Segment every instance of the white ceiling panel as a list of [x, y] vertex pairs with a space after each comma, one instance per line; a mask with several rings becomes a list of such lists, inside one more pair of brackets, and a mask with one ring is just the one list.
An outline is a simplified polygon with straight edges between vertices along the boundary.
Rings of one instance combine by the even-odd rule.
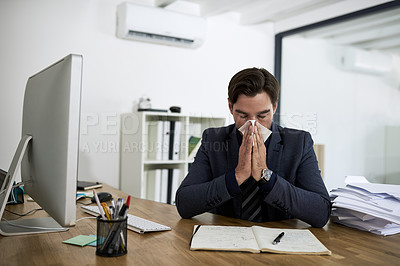
[[[334, 6], [343, 3], [343, 7], [349, 9], [349, 13], [366, 8], [366, 5], [371, 6], [394, 1], [346, 0], [148, 0], [150, 5], [164, 7], [179, 2], [187, 2], [198, 6], [201, 16], [208, 17], [228, 12], [234, 12], [239, 14], [241, 24], [246, 25], [252, 25], [262, 23], [267, 21], [277, 23], [310, 14], [316, 14], [320, 10], [325, 12]], [[313, 38], [326, 39], [338, 44], [343, 44], [356, 46], [365, 49], [376, 49], [399, 53], [400, 55], [400, 8], [387, 12], [332, 25], [311, 31], [303, 34], [304, 38]], [[178, 10], [182, 13], [186, 10]], [[135, 0], [143, 2], [145, 0]]]

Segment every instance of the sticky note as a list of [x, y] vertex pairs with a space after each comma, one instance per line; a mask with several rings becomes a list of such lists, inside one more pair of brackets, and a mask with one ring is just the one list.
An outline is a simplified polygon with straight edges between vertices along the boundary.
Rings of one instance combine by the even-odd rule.
[[96, 236], [79, 235], [79, 236], [74, 237], [70, 239], [63, 241], [62, 243], [70, 244], [75, 245], [81, 246], [82, 247], [94, 241], [96, 241]]
[[[97, 247], [97, 240], [94, 241], [88, 244], [88, 246], [92, 246]], [[92, 236], [96, 237], [96, 239], [98, 238], [94, 235], [89, 235]]]

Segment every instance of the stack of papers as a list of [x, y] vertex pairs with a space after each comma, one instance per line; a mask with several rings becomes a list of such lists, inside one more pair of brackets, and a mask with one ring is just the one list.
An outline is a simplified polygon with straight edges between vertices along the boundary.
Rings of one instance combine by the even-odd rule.
[[368, 182], [366, 178], [362, 176], [348, 176], [345, 181], [347, 186], [341, 188], [333, 189], [330, 194], [333, 205], [332, 216], [335, 222], [351, 227], [371, 232], [380, 235], [391, 235], [400, 233], [400, 185], [382, 184]]

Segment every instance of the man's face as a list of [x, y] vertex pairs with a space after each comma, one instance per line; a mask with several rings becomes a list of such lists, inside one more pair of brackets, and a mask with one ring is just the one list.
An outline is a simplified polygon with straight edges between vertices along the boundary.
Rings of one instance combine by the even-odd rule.
[[237, 129], [244, 125], [246, 121], [251, 120], [255, 120], [268, 129], [272, 128], [271, 127], [273, 116], [276, 110], [277, 105], [276, 103], [274, 107], [272, 104], [270, 98], [266, 92], [262, 92], [253, 97], [249, 97], [241, 94], [238, 98], [236, 103], [232, 105], [228, 98], [230, 112], [234, 118]]

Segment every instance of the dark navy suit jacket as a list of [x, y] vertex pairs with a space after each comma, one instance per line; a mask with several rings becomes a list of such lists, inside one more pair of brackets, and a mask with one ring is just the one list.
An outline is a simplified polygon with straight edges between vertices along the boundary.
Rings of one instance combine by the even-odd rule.
[[[323, 227], [329, 219], [331, 206], [329, 196], [320, 174], [311, 136], [308, 132], [280, 127], [272, 122], [270, 141], [267, 152], [267, 167], [277, 174], [275, 183], [271, 190], [265, 196], [262, 206], [263, 221], [268, 221], [297, 218], [315, 227]], [[228, 190], [225, 175], [237, 167], [239, 146], [237, 136], [238, 132], [234, 124], [226, 127], [206, 129], [202, 137], [202, 144], [188, 173], [178, 189], [176, 195], [176, 203], [178, 211], [182, 218], [189, 218], [205, 212], [210, 212], [241, 219], [241, 194], [231, 195]]]

